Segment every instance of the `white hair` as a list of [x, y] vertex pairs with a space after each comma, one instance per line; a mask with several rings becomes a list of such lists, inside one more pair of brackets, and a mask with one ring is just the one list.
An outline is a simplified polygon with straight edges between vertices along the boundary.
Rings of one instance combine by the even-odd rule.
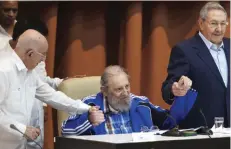
[[101, 86], [106, 86], [108, 83], [109, 78], [114, 76], [116, 75], [120, 75], [118, 74], [124, 73], [129, 79], [129, 76], [126, 70], [122, 67], [118, 65], [112, 65], [110, 66], [109, 66], [105, 69], [103, 74], [102, 74], [100, 82], [101, 84]]
[[204, 20], [206, 19], [209, 11], [212, 10], [219, 10], [223, 11], [226, 15], [227, 18], [227, 13], [225, 9], [217, 2], [209, 2], [205, 4], [200, 11], [200, 18]]

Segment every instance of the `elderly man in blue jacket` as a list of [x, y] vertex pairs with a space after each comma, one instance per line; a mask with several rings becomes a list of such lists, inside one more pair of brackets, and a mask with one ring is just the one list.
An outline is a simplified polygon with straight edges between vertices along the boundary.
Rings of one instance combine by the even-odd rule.
[[84, 98], [83, 101], [89, 105], [99, 106], [98, 107], [100, 110], [90, 113], [86, 113], [81, 115], [76, 115], [70, 116], [67, 120], [63, 122], [62, 127], [62, 135], [88, 135], [111, 134], [120, 134], [136, 132], [140, 132], [143, 127], [150, 128], [157, 125], [161, 129], [166, 129], [175, 127], [187, 114], [190, 110], [195, 101], [196, 97], [196, 92], [189, 92], [185, 97], [189, 96], [189, 100], [181, 99], [176, 99], [179, 101], [183, 101], [183, 105], [187, 105], [187, 108], [182, 106], [182, 102], [176, 104], [171, 107], [170, 111], [161, 108], [150, 103], [148, 98], [143, 96], [137, 96], [131, 93], [130, 92], [130, 87], [129, 76], [123, 68], [119, 66], [108, 66], [101, 77], [101, 92], [95, 95], [89, 96]]

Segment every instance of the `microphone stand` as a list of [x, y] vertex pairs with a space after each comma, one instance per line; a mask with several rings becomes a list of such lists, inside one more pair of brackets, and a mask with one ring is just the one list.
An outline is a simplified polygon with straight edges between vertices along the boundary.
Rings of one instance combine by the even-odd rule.
[[24, 137], [29, 140], [33, 142], [37, 145], [42, 149], [42, 147], [35, 141], [25, 134], [20, 131], [14, 124], [10, 124], [10, 128], [15, 130], [22, 134], [23, 136]]
[[191, 130], [179, 131], [179, 128], [177, 124], [175, 119], [170, 114], [166, 113], [166, 115], [174, 121], [175, 127], [163, 133], [162, 136], [171, 136], [175, 137], [188, 136], [196, 136], [197, 134], [196, 132]]
[[208, 128], [207, 122], [204, 114], [201, 109], [199, 110], [202, 116], [205, 123], [205, 126], [203, 126], [196, 130], [197, 133], [203, 135], [208, 135], [210, 139], [212, 137], [209, 135], [213, 135], [213, 131], [212, 130]]
[[181, 132], [180, 132], [177, 124], [176, 121], [170, 114], [166, 113], [166, 116], [172, 119], [175, 125], [175, 127], [163, 133], [162, 136], [182, 136]]

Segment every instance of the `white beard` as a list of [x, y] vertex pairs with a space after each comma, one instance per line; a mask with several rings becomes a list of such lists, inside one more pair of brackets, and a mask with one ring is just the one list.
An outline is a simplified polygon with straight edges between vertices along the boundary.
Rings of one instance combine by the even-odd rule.
[[131, 100], [129, 95], [128, 98], [124, 99], [121, 99], [121, 100], [114, 97], [111, 97], [107, 99], [108, 102], [111, 107], [116, 110], [120, 112], [125, 112], [129, 111], [131, 103]]

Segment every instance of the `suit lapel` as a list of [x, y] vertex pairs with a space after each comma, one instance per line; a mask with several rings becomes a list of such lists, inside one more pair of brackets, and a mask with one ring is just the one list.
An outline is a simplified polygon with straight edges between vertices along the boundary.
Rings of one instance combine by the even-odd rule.
[[195, 39], [193, 46], [193, 48], [197, 49], [198, 51], [198, 53], [197, 54], [208, 67], [211, 71], [216, 77], [223, 85], [224, 87], [225, 85], [222, 78], [222, 77], [217, 67], [215, 62], [214, 61], [212, 56], [209, 51], [209, 50], [199, 35], [200, 34], [197, 34], [194, 39]]

